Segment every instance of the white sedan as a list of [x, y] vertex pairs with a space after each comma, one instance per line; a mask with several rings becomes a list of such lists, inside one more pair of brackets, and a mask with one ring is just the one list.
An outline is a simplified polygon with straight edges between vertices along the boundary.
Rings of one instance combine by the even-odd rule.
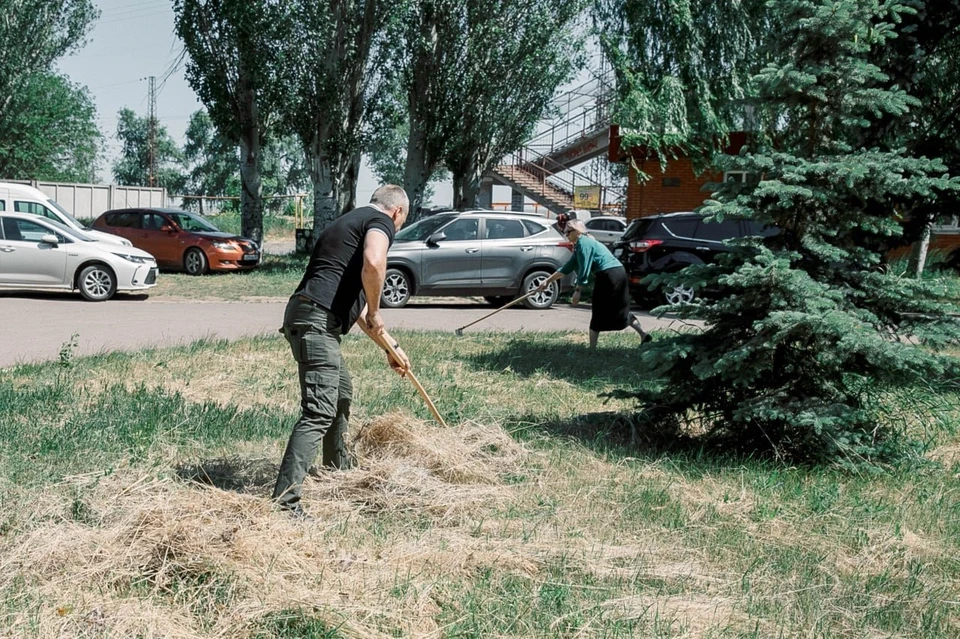
[[28, 214], [0, 212], [0, 288], [78, 290], [86, 300], [101, 301], [109, 299], [118, 291], [139, 291], [155, 286], [158, 270], [154, 256], [137, 248], [98, 241], [83, 233], [51, 220]]
[[584, 220], [585, 225], [590, 235], [603, 244], [610, 246], [621, 238], [626, 227], [626, 218], [617, 216], [597, 216]]

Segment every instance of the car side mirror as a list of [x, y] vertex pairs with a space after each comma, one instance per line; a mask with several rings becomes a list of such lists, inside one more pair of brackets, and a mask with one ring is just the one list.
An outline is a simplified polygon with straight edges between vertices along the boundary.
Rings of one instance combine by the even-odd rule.
[[437, 244], [441, 241], [447, 239], [446, 233], [442, 232], [438, 232], [430, 236], [427, 241], [428, 244]]
[[42, 243], [51, 245], [55, 247], [59, 245], [59, 241], [56, 235], [50, 234], [45, 234], [39, 239]]

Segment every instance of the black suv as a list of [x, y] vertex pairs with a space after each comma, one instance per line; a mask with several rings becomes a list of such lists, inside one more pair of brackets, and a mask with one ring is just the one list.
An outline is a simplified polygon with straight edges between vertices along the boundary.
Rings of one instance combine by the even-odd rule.
[[681, 286], [651, 292], [641, 281], [647, 275], [678, 271], [689, 265], [708, 263], [719, 253], [730, 250], [723, 241], [746, 236], [766, 236], [777, 235], [778, 229], [764, 226], [752, 220], [740, 220], [706, 221], [702, 215], [689, 212], [683, 212], [642, 218], [632, 221], [619, 241], [613, 244], [613, 253], [625, 266], [629, 279], [631, 295], [638, 304], [662, 303], [673, 304], [692, 301], [697, 294], [691, 287]]

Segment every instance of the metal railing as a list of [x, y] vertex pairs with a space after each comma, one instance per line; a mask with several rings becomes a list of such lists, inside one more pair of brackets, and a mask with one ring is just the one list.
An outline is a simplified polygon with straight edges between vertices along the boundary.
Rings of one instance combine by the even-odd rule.
[[526, 143], [527, 147], [535, 149], [544, 154], [550, 154], [602, 128], [610, 126], [615, 94], [613, 86], [614, 77], [612, 72], [606, 72], [558, 97], [553, 103], [561, 109], [561, 115], [553, 124], [538, 133]]
[[[541, 197], [556, 199], [556, 192], [573, 201], [575, 191], [577, 186], [597, 186], [596, 181], [588, 176], [567, 167], [546, 155], [528, 146], [523, 146], [517, 151], [509, 155], [506, 164], [516, 167], [536, 179], [539, 190], [533, 192]], [[625, 194], [622, 189], [606, 185], [600, 185], [601, 189], [601, 209], [608, 202], [624, 200]]]

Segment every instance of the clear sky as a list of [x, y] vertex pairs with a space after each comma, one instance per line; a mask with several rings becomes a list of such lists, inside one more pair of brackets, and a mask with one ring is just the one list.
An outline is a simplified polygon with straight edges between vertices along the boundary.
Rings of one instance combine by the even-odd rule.
[[[157, 109], [159, 121], [181, 146], [184, 142], [185, 132], [191, 113], [203, 107], [186, 81], [182, 63], [178, 66], [182, 46], [174, 31], [174, 17], [171, 0], [95, 0], [102, 15], [88, 37], [87, 44], [76, 53], [59, 61], [58, 68], [75, 82], [86, 86], [94, 97], [98, 112], [98, 125], [105, 138], [105, 148], [99, 172], [100, 180], [105, 183], [112, 182], [111, 166], [119, 152], [120, 144], [116, 138], [117, 112], [127, 106], [143, 117], [147, 114], [148, 76], [156, 76], [158, 89]], [[365, 165], [361, 172], [357, 196], [358, 203], [366, 203], [378, 183]], [[451, 205], [453, 188], [448, 184], [436, 184], [434, 200], [435, 205]]]

